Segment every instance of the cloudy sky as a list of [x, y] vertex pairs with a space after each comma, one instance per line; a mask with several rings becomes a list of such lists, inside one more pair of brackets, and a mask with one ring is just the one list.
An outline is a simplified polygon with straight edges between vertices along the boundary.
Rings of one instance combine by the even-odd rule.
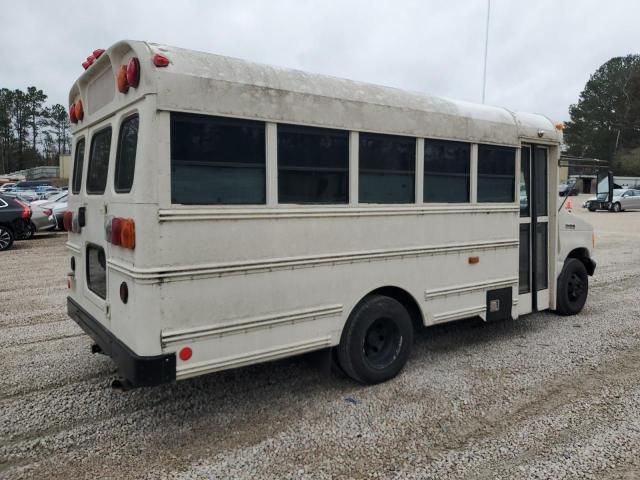
[[[262, 62], [477, 102], [481, 102], [485, 25], [487, 0], [360, 1], [316, 0], [137, 1], [0, 0], [0, 87], [25, 88], [31, 84], [43, 89], [52, 103], [67, 103], [68, 88], [82, 71], [81, 63], [94, 48], [105, 48], [121, 39], [141, 39]], [[575, 103], [591, 72], [611, 57], [640, 52], [640, 2], [621, 0], [492, 0], [486, 102], [516, 110], [539, 112], [560, 120], [568, 119], [568, 105]]]

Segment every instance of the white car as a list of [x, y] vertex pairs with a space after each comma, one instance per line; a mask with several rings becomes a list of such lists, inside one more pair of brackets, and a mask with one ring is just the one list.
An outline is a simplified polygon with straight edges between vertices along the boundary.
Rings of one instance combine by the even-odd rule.
[[595, 211], [600, 209], [605, 210], [609, 210], [615, 212], [631, 209], [640, 209], [640, 190], [625, 188], [613, 190], [613, 197], [611, 202], [604, 201], [604, 199], [599, 199], [597, 196], [593, 197], [586, 201], [584, 206], [590, 210], [588, 211]]

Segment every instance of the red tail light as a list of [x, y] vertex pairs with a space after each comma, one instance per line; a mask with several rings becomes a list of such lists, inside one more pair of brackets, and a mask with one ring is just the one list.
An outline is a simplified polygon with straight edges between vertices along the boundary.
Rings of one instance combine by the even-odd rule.
[[113, 218], [111, 225], [111, 243], [114, 245], [121, 245], [122, 218], [117, 218]]
[[22, 207], [21, 218], [24, 219], [28, 219], [31, 217], [32, 213], [31, 209], [29, 205], [17, 199], [15, 199], [16, 203], [17, 203]]
[[75, 104], [71, 104], [69, 108], [69, 118], [72, 123], [77, 123], [78, 121], [75, 111]]
[[72, 230], [72, 226], [73, 214], [71, 211], [65, 211], [63, 215], [63, 226], [65, 231], [70, 231]]
[[124, 248], [133, 249], [135, 248], [135, 224], [133, 219], [127, 218], [113, 217], [110, 222], [105, 223], [105, 230], [107, 234], [107, 240], [111, 242], [114, 245], [118, 245]]
[[132, 57], [127, 66], [127, 70], [126, 74], [127, 82], [131, 87], [136, 88], [138, 87], [140, 79], [140, 65], [139, 61], [136, 57]]
[[156, 67], [164, 67], [168, 66], [170, 62], [168, 58], [163, 55], [159, 54], [155, 54], [153, 57], [153, 62]]

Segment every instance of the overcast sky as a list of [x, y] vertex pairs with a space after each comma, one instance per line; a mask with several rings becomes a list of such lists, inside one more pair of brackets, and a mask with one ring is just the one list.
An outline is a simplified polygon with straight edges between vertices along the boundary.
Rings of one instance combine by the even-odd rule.
[[[278, 1], [162, 1], [68, 1], [0, 0], [0, 87], [19, 88], [35, 85], [48, 93], [50, 102], [66, 104], [69, 87], [82, 71], [81, 63], [96, 47], [106, 48], [120, 39], [140, 39], [369, 82], [481, 103], [485, 25], [487, 0], [361, 1]], [[532, 1], [492, 0], [490, 25], [486, 103], [549, 115], [553, 119], [568, 120], [568, 105], [575, 103], [591, 72], [611, 57], [640, 52], [640, 2], [621, 0], [540, 0]]]

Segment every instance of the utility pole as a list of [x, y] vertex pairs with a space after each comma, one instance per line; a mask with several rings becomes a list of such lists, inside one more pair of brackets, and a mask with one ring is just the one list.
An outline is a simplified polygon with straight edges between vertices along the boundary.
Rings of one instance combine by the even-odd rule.
[[490, 12], [491, 0], [487, 0], [487, 10], [486, 25], [485, 40], [484, 63], [483, 81], [482, 92], [482, 103], [485, 104], [486, 90], [486, 86], [487, 64], [488, 50], [489, 32]]

